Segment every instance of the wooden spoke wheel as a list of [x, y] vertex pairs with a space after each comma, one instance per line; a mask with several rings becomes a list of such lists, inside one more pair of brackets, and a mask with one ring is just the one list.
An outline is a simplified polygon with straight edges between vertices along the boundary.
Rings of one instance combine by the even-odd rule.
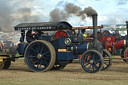
[[55, 62], [56, 58], [56, 55], [55, 50], [51, 43], [47, 42], [49, 41], [41, 40], [37, 40], [32, 42], [27, 46], [27, 47], [25, 51], [25, 52], [24, 56], [25, 54], [25, 59], [26, 63], [31, 70], [34, 71], [38, 71], [36, 72], [42, 71], [46, 71], [50, 70], [53, 66]]
[[103, 49], [103, 54], [102, 55], [104, 59], [103, 66], [101, 70], [102, 71], [106, 70], [107, 69], [112, 65], [112, 61], [110, 52], [105, 49]]
[[99, 51], [93, 50], [89, 50], [84, 53], [83, 54], [81, 57], [80, 62], [82, 67], [86, 72], [90, 73], [94, 73], [99, 71], [100, 70], [101, 70], [103, 63], [103, 59], [101, 53], [97, 52]]

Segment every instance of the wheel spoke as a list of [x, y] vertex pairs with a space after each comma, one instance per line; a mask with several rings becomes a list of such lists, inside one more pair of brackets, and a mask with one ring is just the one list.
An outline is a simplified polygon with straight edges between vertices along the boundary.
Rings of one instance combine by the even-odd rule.
[[95, 54], [94, 54], [92, 58], [92, 60], [94, 60]]
[[83, 66], [87, 66], [91, 63], [87, 63]]
[[44, 64], [43, 59], [41, 59], [41, 64], [45, 65]]
[[44, 44], [41, 48], [40, 52], [41, 54], [44, 49]]
[[94, 64], [95, 63], [96, 64], [100, 62], [102, 60], [95, 60]]
[[43, 57], [42, 56], [43, 59], [48, 60], [49, 60], [49, 58]]
[[45, 60], [41, 59], [44, 64], [44, 66], [47, 66], [48, 64]]
[[30, 58], [33, 57], [37, 57], [35, 56], [29, 56]]
[[93, 63], [92, 66], [93, 72], [95, 70], [94, 67]]
[[37, 64], [37, 68], [39, 68], [39, 64]]
[[94, 68], [97, 69], [98, 68], [96, 64], [93, 64]]
[[108, 65], [105, 61], [104, 64], [108, 66]]
[[41, 55], [43, 56], [49, 53], [49, 51], [48, 51], [44, 53]]
[[38, 52], [34, 49], [32, 47], [31, 50], [35, 52], [36, 53]]
[[37, 60], [33, 63], [31, 64], [34, 65], [39, 61]]
[[38, 47], [36, 48], [38, 55], [39, 53], [39, 48]]
[[40, 44], [38, 43], [37, 45], [40, 51]]
[[90, 70], [92, 65], [90, 63], [90, 65], [88, 69]]
[[87, 61], [91, 60], [90, 59], [88, 55], [87, 57]]
[[40, 70], [41, 68], [42, 63], [40, 61]]
[[33, 60], [30, 61], [36, 61], [38, 59], [34, 58], [29, 58]]

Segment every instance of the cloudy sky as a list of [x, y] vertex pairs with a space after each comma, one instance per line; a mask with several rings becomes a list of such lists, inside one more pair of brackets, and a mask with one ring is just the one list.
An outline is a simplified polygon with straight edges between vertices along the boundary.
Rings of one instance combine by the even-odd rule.
[[[95, 9], [98, 14], [98, 24], [124, 24], [127, 19], [128, 21], [128, 0], [56, 0], [56, 2], [55, 2], [52, 0], [48, 0], [46, 1], [50, 1], [48, 2], [42, 4], [44, 5], [42, 6], [44, 11], [50, 13], [48, 12], [54, 9], [54, 8], [58, 8], [63, 9], [64, 5], [68, 3], [72, 3], [76, 5], [77, 5], [83, 9], [89, 6], [90, 6], [94, 9]], [[85, 21], [87, 22], [82, 21], [81, 22], [78, 17], [74, 17], [74, 18], [69, 19], [69, 22], [73, 24], [74, 25], [84, 25], [84, 23], [87, 24], [91, 24], [92, 22], [93, 21], [89, 18], [85, 18], [87, 19]], [[51, 2], [52, 3], [48, 3], [50, 2]], [[79, 19], [79, 22], [76, 21], [78, 21]]]
[[[84, 14], [86, 18], [82, 19], [80, 18], [84, 16], [78, 16], [78, 13], [68, 15], [68, 18], [65, 10], [66, 5], [70, 3], [71, 4], [79, 9], [83, 11], [85, 8], [89, 8], [89, 7], [93, 9], [97, 12], [98, 16], [98, 25], [105, 24], [125, 24], [126, 19], [128, 22], [128, 0], [0, 0], [1, 1], [0, 6], [0, 25], [3, 26], [13, 26], [19, 23], [24, 22], [46, 22], [51, 21], [51, 15], [53, 12], [54, 10], [54, 16], [59, 16], [55, 18], [61, 17], [65, 17], [63, 18], [59, 18], [61, 22], [61, 20], [65, 20], [67, 21], [74, 26], [86, 25], [90, 25], [92, 24], [92, 20], [91, 17], [87, 17], [87, 16], [88, 15]], [[64, 14], [64, 16], [61, 15]]]

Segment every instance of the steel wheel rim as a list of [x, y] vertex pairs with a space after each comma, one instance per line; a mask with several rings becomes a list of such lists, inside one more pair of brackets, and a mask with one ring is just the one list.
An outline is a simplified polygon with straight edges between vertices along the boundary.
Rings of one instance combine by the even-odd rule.
[[90, 73], [94, 73], [100, 70], [102, 66], [102, 62], [103, 64], [100, 54], [99, 56], [96, 52], [92, 51], [90, 51], [86, 52], [83, 56], [82, 54], [81, 63], [82, 67], [85, 71]]
[[28, 65], [32, 70], [37, 71], [42, 71], [46, 69], [49, 65], [51, 60], [51, 53], [49, 48], [46, 44], [39, 42], [35, 42], [37, 43], [32, 43], [31, 46], [30, 45], [27, 49], [28, 52], [26, 54], [27, 58], [26, 56], [26, 61]]
[[128, 47], [125, 51], [125, 58], [128, 59]]
[[104, 48], [103, 53], [104, 61], [102, 69], [101, 68], [102, 71], [110, 67], [112, 64], [111, 54], [105, 49]]

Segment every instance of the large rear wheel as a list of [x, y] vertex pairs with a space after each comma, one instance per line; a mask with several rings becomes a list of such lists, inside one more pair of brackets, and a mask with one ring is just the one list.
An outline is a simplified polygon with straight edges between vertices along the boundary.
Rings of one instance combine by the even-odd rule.
[[100, 70], [101, 70], [103, 63], [103, 59], [101, 53], [97, 52], [99, 51], [93, 50], [89, 50], [84, 53], [83, 54], [81, 57], [80, 62], [82, 67], [86, 72], [90, 73], [94, 73], [99, 71]]
[[49, 41], [41, 40], [37, 40], [32, 42], [27, 46], [27, 47], [25, 51], [25, 52], [24, 56], [25, 54], [25, 59], [26, 63], [31, 70], [34, 71], [38, 71], [36, 72], [42, 71], [46, 71], [50, 70], [53, 66], [55, 62], [56, 58], [56, 55], [55, 50], [51, 43], [47, 42]]

